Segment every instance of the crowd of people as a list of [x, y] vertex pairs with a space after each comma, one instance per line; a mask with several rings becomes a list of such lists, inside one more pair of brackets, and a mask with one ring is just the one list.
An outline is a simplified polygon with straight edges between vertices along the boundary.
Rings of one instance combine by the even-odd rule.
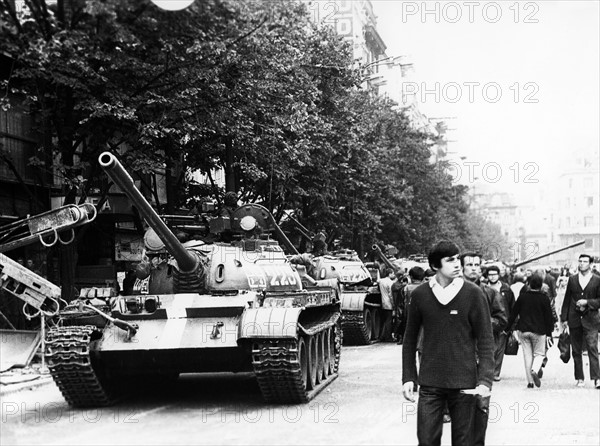
[[494, 381], [500, 381], [507, 338], [518, 336], [524, 363], [527, 388], [541, 387], [547, 353], [558, 333], [564, 331], [569, 334], [574, 367], [575, 386], [585, 386], [582, 353], [586, 348], [589, 360], [589, 377], [595, 388], [600, 389], [600, 369], [598, 361], [598, 339], [600, 327], [600, 274], [591, 267], [592, 259], [587, 253], [578, 257], [578, 273], [572, 274], [565, 266], [556, 277], [544, 268], [511, 271], [497, 264], [484, 264], [480, 254], [473, 252], [462, 253], [454, 243], [442, 240], [428, 255], [429, 269], [414, 266], [405, 273], [398, 272], [393, 283], [385, 285], [392, 290], [394, 326], [392, 330], [394, 340], [403, 346], [403, 393], [406, 399], [415, 402], [415, 393], [418, 388], [417, 433], [419, 444], [440, 444], [443, 422], [451, 421], [452, 444], [485, 444], [491, 389]]

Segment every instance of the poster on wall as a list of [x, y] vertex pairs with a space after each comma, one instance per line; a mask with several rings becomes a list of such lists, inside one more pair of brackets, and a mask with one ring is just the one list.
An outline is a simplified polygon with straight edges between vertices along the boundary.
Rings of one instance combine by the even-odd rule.
[[144, 246], [143, 238], [136, 234], [117, 234], [115, 238], [115, 261], [127, 261], [140, 262], [142, 259], [142, 253]]

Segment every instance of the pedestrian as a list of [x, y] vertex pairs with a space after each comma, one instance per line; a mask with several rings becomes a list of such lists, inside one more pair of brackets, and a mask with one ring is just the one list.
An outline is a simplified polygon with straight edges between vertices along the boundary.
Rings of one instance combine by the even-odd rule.
[[[483, 292], [486, 301], [488, 305], [488, 316], [490, 319], [493, 333], [494, 351], [500, 336], [506, 325], [509, 316], [504, 307], [499, 293], [488, 285], [481, 282], [482, 273], [481, 270], [481, 254], [471, 252], [460, 255], [463, 275], [466, 280], [471, 282], [478, 286]], [[490, 396], [479, 398], [474, 418], [473, 433], [473, 445], [481, 445], [485, 444], [485, 436], [488, 424]]]
[[556, 280], [552, 274], [551, 273], [552, 268], [548, 266], [548, 267], [545, 268], [544, 283], [549, 286], [549, 291], [550, 295], [553, 300], [554, 301], [557, 295], [556, 284]]
[[568, 267], [562, 267], [560, 273], [556, 283], [557, 290], [557, 294], [562, 291], [564, 294], [564, 290], [565, 292], [568, 281], [570, 275]]
[[[406, 325], [408, 307], [411, 299], [411, 294], [423, 281], [425, 277], [425, 271], [420, 266], [414, 266], [408, 271], [409, 283], [402, 289], [401, 298], [403, 301], [403, 307], [404, 309], [402, 321], [397, 334], [398, 344], [402, 344], [402, 342]], [[418, 345], [417, 350], [420, 350]]]
[[499, 270], [499, 277], [500, 281], [501, 281], [509, 286], [513, 283], [512, 280], [513, 280], [510, 273], [510, 268], [508, 268], [506, 264], [502, 262], [499, 262], [497, 266], [498, 266]]
[[392, 328], [392, 339], [398, 343], [396, 344], [402, 344], [402, 339], [405, 326], [405, 306], [403, 294], [403, 290], [407, 284], [405, 276], [401, 267], [395, 274], [396, 275], [396, 279], [392, 285], [392, 293], [394, 305], [394, 322]]
[[[505, 314], [510, 315], [515, 302], [515, 298], [513, 293], [508, 285], [500, 280], [500, 268], [495, 265], [490, 265], [487, 270], [488, 285], [493, 289], [499, 293]], [[502, 330], [495, 340], [496, 342], [495, 346], [496, 348], [494, 357], [495, 361], [495, 366], [494, 381], [499, 381], [501, 380], [500, 376], [504, 355], [507, 337], [506, 332]]]
[[381, 324], [382, 329], [379, 338], [380, 341], [384, 342], [388, 342], [392, 340], [392, 320], [394, 305], [392, 291], [392, 286], [395, 280], [395, 271], [391, 268], [385, 268], [385, 277], [379, 280], [378, 284], [381, 297], [381, 315], [382, 319]]
[[513, 277], [513, 284], [509, 286], [511, 290], [515, 299], [515, 301], [518, 300], [520, 293], [525, 285], [525, 274], [521, 272], [516, 272]]
[[600, 369], [598, 355], [598, 335], [600, 327], [600, 278], [592, 273], [590, 267], [592, 259], [590, 255], [580, 254], [578, 261], [578, 274], [572, 275], [568, 281], [562, 306], [561, 315], [562, 328], [570, 333], [575, 380], [578, 387], [584, 387], [584, 378], [582, 352], [584, 341], [587, 347], [589, 364], [590, 379], [594, 381], [594, 386], [600, 390]]
[[540, 387], [541, 383], [539, 372], [542, 368], [542, 364], [545, 357], [547, 348], [552, 345], [552, 333], [554, 325], [552, 318], [550, 303], [547, 297], [541, 290], [543, 282], [543, 277], [539, 272], [535, 272], [530, 279], [530, 289], [524, 291], [516, 302], [511, 312], [507, 325], [508, 329], [512, 328], [515, 318], [520, 317], [516, 326], [522, 349], [528, 388]]
[[[417, 436], [420, 445], [440, 445], [443, 428], [443, 409], [447, 402], [451, 417], [452, 445], [473, 445], [474, 416], [479, 397], [489, 398], [493, 381], [493, 356], [494, 344], [488, 305], [481, 288], [459, 277], [460, 273], [459, 248], [451, 241], [441, 241], [434, 246], [428, 257], [430, 266], [436, 272], [435, 277], [417, 287], [412, 293], [403, 348], [403, 394], [406, 399], [414, 402], [415, 383], [419, 383], [419, 396], [417, 408]], [[418, 373], [416, 365], [416, 345], [420, 328], [423, 328], [423, 353]]]

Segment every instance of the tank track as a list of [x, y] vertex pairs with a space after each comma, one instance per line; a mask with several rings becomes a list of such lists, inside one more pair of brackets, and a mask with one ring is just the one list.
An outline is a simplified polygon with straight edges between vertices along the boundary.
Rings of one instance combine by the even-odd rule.
[[369, 345], [372, 341], [369, 333], [370, 329], [366, 325], [364, 321], [363, 311], [342, 311], [342, 328], [344, 336], [344, 345]]
[[101, 334], [95, 326], [70, 326], [66, 327], [55, 327], [49, 331], [46, 338], [45, 357], [48, 367], [55, 382], [69, 405], [76, 407], [90, 407], [107, 406], [114, 402], [110, 392], [93, 369], [90, 356], [90, 343], [96, 333], [100, 338]]
[[[252, 363], [262, 395], [266, 402], [287, 404], [306, 403], [315, 397], [337, 377], [340, 359], [342, 340], [342, 332], [339, 321], [333, 326], [335, 337], [335, 345], [333, 373], [310, 390], [306, 389], [303, 380], [298, 348], [299, 338], [293, 339], [275, 339], [253, 340], [252, 355]], [[324, 327], [320, 332], [328, 327]]]

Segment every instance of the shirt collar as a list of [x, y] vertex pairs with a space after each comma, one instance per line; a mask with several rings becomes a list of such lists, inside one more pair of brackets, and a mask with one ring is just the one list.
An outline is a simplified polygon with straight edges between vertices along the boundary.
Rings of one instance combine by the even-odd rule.
[[433, 278], [433, 279], [429, 281], [429, 285], [431, 289], [438, 287], [442, 289], [446, 289], [451, 287], [458, 288], [462, 287], [464, 283], [464, 279], [460, 277], [455, 278], [446, 288], [443, 288], [441, 284], [438, 282], [436, 277]]

